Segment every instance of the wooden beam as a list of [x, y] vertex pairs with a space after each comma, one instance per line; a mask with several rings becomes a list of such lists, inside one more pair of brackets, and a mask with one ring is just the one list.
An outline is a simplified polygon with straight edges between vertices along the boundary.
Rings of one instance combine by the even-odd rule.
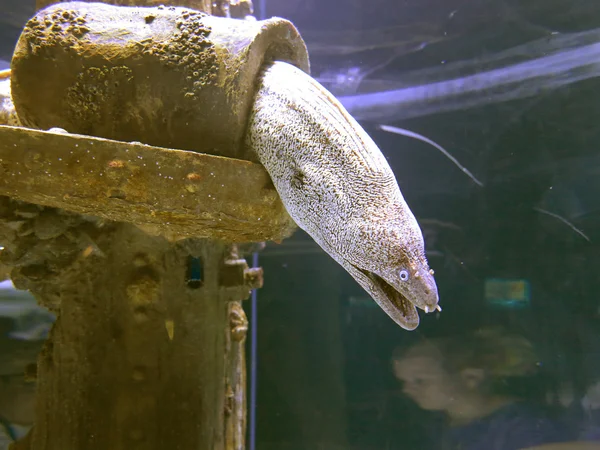
[[0, 194], [23, 201], [120, 222], [132, 223], [153, 234], [159, 234], [174, 240], [190, 237], [203, 237], [235, 242], [252, 242], [268, 240], [280, 240], [292, 234], [295, 225], [282, 204], [267, 173], [262, 166], [251, 162], [180, 150], [159, 148], [138, 143], [128, 143], [94, 137], [28, 129], [17, 127], [0, 126]]

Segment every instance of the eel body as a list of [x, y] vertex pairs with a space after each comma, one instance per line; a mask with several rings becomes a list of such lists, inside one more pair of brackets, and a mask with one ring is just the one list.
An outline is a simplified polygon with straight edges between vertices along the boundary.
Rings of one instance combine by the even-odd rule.
[[275, 62], [266, 67], [262, 75], [248, 125], [247, 144], [267, 170], [290, 216], [334, 259], [345, 268], [395, 322], [409, 331], [420, 324], [416, 306], [429, 313], [439, 308], [437, 287], [425, 256], [423, 236], [414, 216], [404, 199], [389, 164], [375, 143], [334, 97], [314, 79], [294, 66], [283, 62]]
[[16, 126], [20, 126], [20, 123], [16, 113], [12, 99], [10, 85], [10, 76], [11, 72], [8, 68], [7, 70], [0, 70], [0, 125]]

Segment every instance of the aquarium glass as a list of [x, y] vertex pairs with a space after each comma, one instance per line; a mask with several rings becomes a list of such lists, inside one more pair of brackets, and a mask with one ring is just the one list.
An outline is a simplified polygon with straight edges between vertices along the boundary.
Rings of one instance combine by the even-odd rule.
[[[188, 149], [164, 137], [195, 116], [176, 113], [137, 133], [96, 136], [129, 143], [137, 156], [130, 178], [119, 178], [130, 162], [116, 153], [105, 161], [88, 151], [86, 170], [95, 174], [84, 187], [96, 204], [78, 200], [83, 163], [73, 157], [57, 195], [40, 176], [23, 181], [9, 156], [6, 117], [0, 109], [0, 333], [0, 449], [58, 450], [136, 449], [241, 450], [445, 450], [600, 449], [600, 94], [600, 8], [595, 0], [258, 0], [193, 1], [164, 5], [213, 8], [213, 13], [244, 23], [282, 18], [291, 22], [307, 46], [313, 85], [305, 73], [269, 71], [274, 59], [295, 58], [276, 45], [265, 47], [247, 91], [264, 99], [266, 131], [258, 121], [234, 125], [257, 139], [237, 141], [223, 112], [208, 105], [210, 139], [196, 138]], [[54, 130], [66, 146], [73, 135], [107, 134], [132, 118], [122, 112], [113, 128], [103, 125], [105, 110], [121, 111], [147, 84], [120, 67], [104, 63], [104, 72], [77, 72], [77, 83], [103, 82], [102, 87], [78, 98], [81, 115], [61, 123], [59, 108], [19, 126]], [[19, 35], [36, 12], [35, 0], [3, 0], [0, 16], [0, 107], [9, 108], [11, 78], [22, 83], [53, 78], [60, 90], [61, 71], [50, 65], [38, 73], [9, 70]], [[242, 66], [206, 62], [203, 44], [191, 49], [210, 69], [190, 69], [156, 84], [198, 90], [206, 83], [228, 87]], [[232, 228], [251, 220], [259, 231], [268, 217], [257, 214], [238, 219], [230, 205], [245, 198], [248, 205], [270, 202], [265, 214], [284, 218], [262, 233], [274, 239], [233, 238]], [[185, 172], [189, 159], [156, 159], [156, 183], [143, 178], [155, 160], [142, 158], [150, 146], [218, 155]], [[369, 162], [376, 160], [392, 172], [402, 193], [391, 213]], [[418, 307], [419, 323], [399, 324], [376, 302], [364, 284], [381, 288], [391, 310]], [[47, 109], [53, 90], [49, 85], [25, 108], [22, 89], [12, 93], [18, 116]], [[221, 142], [265, 148], [275, 169], [254, 155], [219, 151]], [[427, 303], [431, 287], [402, 291], [405, 284], [428, 275], [431, 268], [440, 303]], [[224, 25], [222, 54], [234, 52], [250, 41], [235, 41], [233, 22]], [[182, 46], [196, 44], [222, 26], [215, 23], [205, 34], [179, 26]], [[208, 231], [205, 236], [185, 235], [174, 224], [189, 216]], [[143, 61], [151, 53], [142, 41], [128, 47], [132, 61]], [[287, 226], [285, 206], [299, 227], [282, 237], [272, 230]], [[149, 118], [170, 102], [178, 112], [175, 96], [145, 108]], [[27, 155], [35, 147], [25, 138], [10, 151]], [[20, 168], [34, 171], [40, 159], [24, 156]], [[347, 121], [344, 126], [328, 126], [334, 110]], [[80, 119], [91, 125], [74, 131], [63, 125]], [[281, 207], [275, 188], [292, 186]], [[254, 103], [235, 100], [234, 111], [249, 111]], [[420, 255], [421, 234], [425, 259], [406, 260], [397, 255]], [[70, 55], [64, 74], [80, 63]], [[310, 196], [314, 185], [331, 194]], [[73, 88], [56, 102], [71, 102]], [[163, 20], [146, 14], [146, 26]], [[129, 321], [112, 320], [116, 313], [131, 316]], [[133, 225], [120, 226], [123, 217], [132, 217]], [[201, 169], [231, 163], [231, 169]], [[235, 178], [247, 180], [231, 191]], [[405, 223], [392, 230], [393, 217]], [[88, 26], [70, 17], [73, 27]], [[156, 188], [141, 201], [142, 190]], [[101, 103], [104, 94], [118, 100]]]

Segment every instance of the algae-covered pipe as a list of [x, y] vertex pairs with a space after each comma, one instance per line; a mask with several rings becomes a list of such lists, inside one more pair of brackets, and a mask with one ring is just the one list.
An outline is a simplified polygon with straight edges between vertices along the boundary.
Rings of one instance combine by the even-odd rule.
[[190, 150], [231, 157], [252, 157], [240, 154], [258, 73], [265, 63], [275, 60], [290, 62], [304, 71], [309, 70], [306, 47], [294, 26], [287, 20], [274, 18], [262, 21], [240, 20], [217, 17], [181, 7], [129, 7], [95, 3], [73, 2], [53, 5], [39, 11], [26, 25], [17, 43], [12, 61], [12, 95], [18, 115], [24, 126], [42, 129], [57, 127], [72, 133], [85, 134], [125, 141], [137, 141], [162, 147]]

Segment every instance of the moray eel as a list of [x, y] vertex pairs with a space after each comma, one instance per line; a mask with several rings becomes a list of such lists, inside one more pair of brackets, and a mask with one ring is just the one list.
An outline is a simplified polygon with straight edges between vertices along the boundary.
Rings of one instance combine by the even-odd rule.
[[439, 308], [437, 287], [425, 256], [423, 236], [417, 222], [402, 195], [392, 170], [377, 145], [336, 99], [312, 77], [288, 63], [274, 62], [265, 68], [260, 78], [248, 125], [246, 144], [256, 155], [269, 174], [283, 203], [293, 220], [304, 230], [335, 260], [346, 269], [396, 323], [407, 330], [415, 329], [420, 324], [416, 306], [429, 313]]

